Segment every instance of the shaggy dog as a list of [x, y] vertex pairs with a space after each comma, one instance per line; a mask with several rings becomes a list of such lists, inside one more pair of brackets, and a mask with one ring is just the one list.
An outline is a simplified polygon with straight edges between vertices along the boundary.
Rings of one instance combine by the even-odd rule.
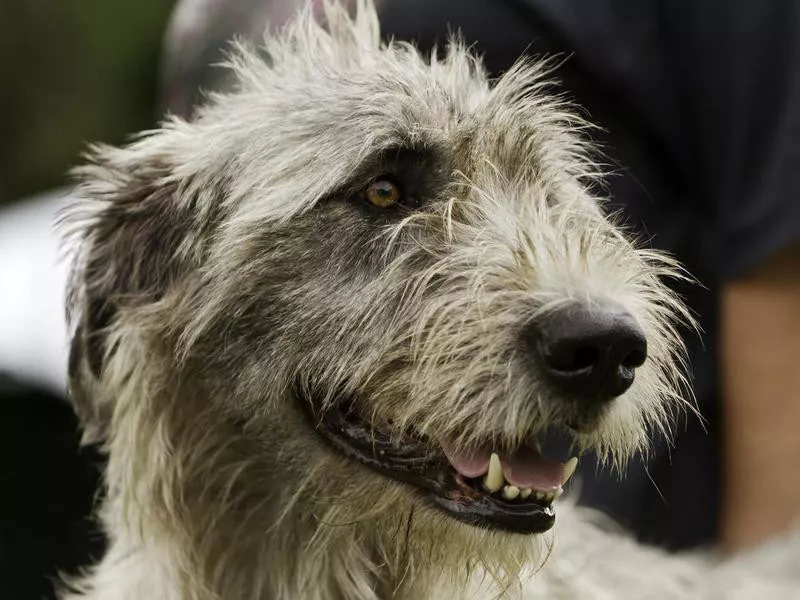
[[[336, 4], [327, 6], [324, 28], [306, 14], [258, 51], [239, 47], [230, 60], [237, 89], [213, 97], [191, 122], [172, 120], [123, 149], [97, 147], [83, 168], [71, 219], [77, 249], [69, 305], [73, 337], [70, 362], [71, 392], [89, 441], [103, 441], [107, 452], [106, 493], [100, 513], [111, 547], [93, 571], [71, 582], [66, 597], [102, 600], [303, 600], [450, 599], [471, 597], [616, 598], [694, 598], [730, 589], [739, 569], [722, 567], [719, 585], [708, 557], [675, 557], [640, 548], [557, 499], [574, 469], [577, 455], [590, 448], [617, 465], [645, 446], [651, 428], [666, 429], [681, 401], [681, 347], [675, 324], [687, 314], [662, 281], [681, 274], [668, 258], [633, 245], [603, 213], [594, 194], [599, 175], [580, 132], [587, 126], [547, 90], [547, 65], [522, 62], [492, 85], [468, 49], [454, 41], [446, 55], [424, 59], [410, 44], [381, 44], [374, 9], [363, 1], [354, 18]], [[548, 532], [561, 512], [555, 538]]]

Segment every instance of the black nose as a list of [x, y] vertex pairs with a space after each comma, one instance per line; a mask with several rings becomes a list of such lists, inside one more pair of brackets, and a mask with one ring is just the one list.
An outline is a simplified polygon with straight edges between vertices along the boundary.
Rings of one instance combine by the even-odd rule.
[[643, 364], [647, 355], [647, 343], [643, 331], [631, 314], [618, 305], [610, 304], [591, 306], [574, 304], [557, 311], [531, 325], [526, 333], [527, 342], [536, 356], [538, 365], [552, 385], [562, 392], [588, 400], [606, 400], [617, 397], [629, 389], [634, 380], [635, 369]]

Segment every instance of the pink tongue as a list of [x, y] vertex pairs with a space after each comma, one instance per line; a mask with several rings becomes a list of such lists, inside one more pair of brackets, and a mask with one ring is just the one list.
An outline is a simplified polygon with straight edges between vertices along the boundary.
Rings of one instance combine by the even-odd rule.
[[470, 478], [475, 478], [484, 475], [488, 470], [489, 462], [491, 453], [487, 450], [481, 449], [477, 449], [469, 451], [457, 451], [452, 443], [447, 440], [442, 440], [440, 442], [447, 458], [456, 471], [465, 477]]
[[522, 447], [513, 455], [509, 457], [501, 457], [501, 465], [504, 476], [507, 481], [520, 488], [532, 488], [536, 490], [547, 491], [558, 489], [562, 483], [564, 471], [564, 464], [545, 458], [534, 449], [527, 447]]
[[[501, 464], [503, 475], [508, 482], [520, 488], [530, 488], [541, 491], [556, 490], [561, 486], [565, 464], [547, 459], [534, 449], [529, 447], [523, 447], [511, 456], [501, 458]], [[456, 450], [455, 445], [448, 440], [441, 440], [440, 443], [447, 458], [456, 471], [467, 478], [475, 478], [483, 476], [488, 470], [491, 450], [480, 448], [467, 451]]]

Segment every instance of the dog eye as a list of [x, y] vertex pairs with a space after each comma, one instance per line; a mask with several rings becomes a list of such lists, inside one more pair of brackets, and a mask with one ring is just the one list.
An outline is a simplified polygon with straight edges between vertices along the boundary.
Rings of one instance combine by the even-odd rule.
[[402, 194], [399, 187], [394, 183], [387, 179], [378, 179], [369, 185], [366, 189], [364, 193], [366, 200], [376, 207], [383, 208], [388, 208], [396, 204], [401, 200]]

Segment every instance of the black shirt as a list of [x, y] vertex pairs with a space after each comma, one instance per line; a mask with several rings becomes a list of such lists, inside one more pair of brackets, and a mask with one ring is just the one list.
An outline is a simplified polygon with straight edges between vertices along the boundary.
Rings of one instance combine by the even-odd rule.
[[609, 185], [612, 203], [622, 208], [627, 221], [654, 247], [673, 253], [702, 285], [677, 285], [701, 323], [703, 338], [687, 332], [695, 395], [706, 422], [688, 414], [678, 426], [673, 448], [665, 439], [656, 439], [654, 451], [645, 465], [633, 463], [622, 481], [615, 475], [583, 464], [582, 502], [604, 509], [643, 539], [677, 549], [712, 541], [716, 534], [720, 486], [720, 427], [716, 363], [717, 296], [721, 285], [760, 264], [773, 253], [800, 240], [800, 3], [790, 0], [570, 0], [384, 0], [379, 6], [385, 36], [416, 40], [423, 49], [445, 40], [449, 31], [457, 30], [483, 54], [490, 73], [501, 74], [521, 55], [562, 54], [567, 59], [555, 74], [565, 89], [606, 131], [593, 135], [613, 162]]

